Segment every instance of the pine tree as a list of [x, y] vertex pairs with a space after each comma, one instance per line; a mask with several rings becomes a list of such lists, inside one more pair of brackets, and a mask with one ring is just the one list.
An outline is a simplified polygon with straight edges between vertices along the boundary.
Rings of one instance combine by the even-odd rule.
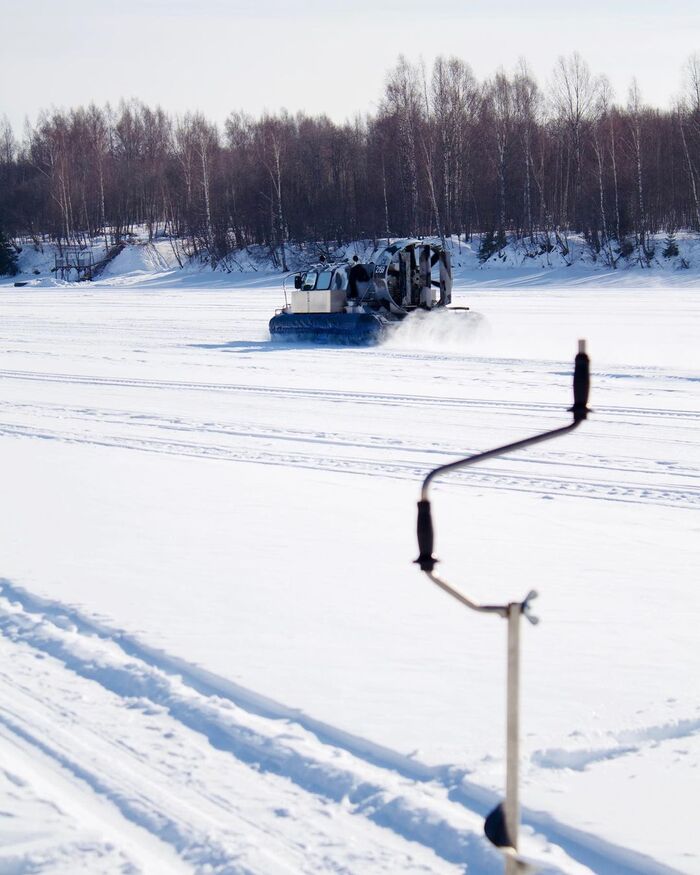
[[0, 230], [0, 275], [6, 275], [13, 276], [18, 273], [17, 260], [17, 254], [13, 246], [7, 239], [1, 228]]
[[504, 230], [500, 228], [495, 232], [492, 230], [487, 231], [482, 239], [479, 250], [479, 260], [483, 263], [489, 259], [493, 254], [502, 250], [507, 245], [507, 239]]
[[665, 240], [665, 245], [662, 254], [665, 258], [671, 258], [679, 255], [679, 251], [676, 239], [675, 231], [670, 231]]

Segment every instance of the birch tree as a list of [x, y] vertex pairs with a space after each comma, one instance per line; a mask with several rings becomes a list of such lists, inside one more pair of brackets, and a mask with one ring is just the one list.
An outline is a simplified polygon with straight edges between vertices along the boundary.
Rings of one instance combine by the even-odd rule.
[[583, 148], [585, 124], [590, 119], [594, 109], [599, 86], [586, 63], [576, 51], [568, 57], [560, 57], [555, 67], [552, 82], [552, 98], [555, 109], [567, 132], [569, 146], [564, 175], [563, 208], [565, 225], [571, 218], [576, 226], [581, 226], [578, 210], [581, 199]]
[[525, 229], [531, 240], [533, 239], [533, 222], [532, 191], [534, 172], [533, 149], [541, 111], [541, 97], [538, 87], [525, 62], [521, 61], [515, 75], [513, 86], [515, 115], [521, 142], [524, 171], [523, 194], [523, 209]]
[[636, 207], [637, 218], [636, 225], [636, 239], [640, 265], [644, 264], [646, 252], [646, 233], [648, 224], [645, 211], [642, 154], [642, 113], [643, 109], [641, 95], [636, 78], [634, 78], [629, 90], [627, 106], [629, 141], [634, 160], [637, 202]]
[[384, 111], [395, 116], [398, 126], [399, 139], [397, 156], [400, 163], [399, 169], [402, 180], [402, 186], [407, 202], [406, 207], [409, 233], [414, 234], [418, 233], [419, 209], [419, 195], [417, 141], [417, 133], [423, 121], [423, 100], [421, 94], [419, 73], [416, 67], [410, 64], [404, 56], [400, 55], [396, 66], [388, 76], [385, 89]]

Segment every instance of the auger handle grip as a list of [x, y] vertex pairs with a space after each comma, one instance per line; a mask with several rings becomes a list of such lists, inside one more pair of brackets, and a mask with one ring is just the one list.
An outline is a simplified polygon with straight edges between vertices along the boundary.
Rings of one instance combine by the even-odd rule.
[[574, 415], [574, 421], [577, 423], [587, 418], [588, 408], [588, 401], [590, 386], [590, 367], [589, 358], [585, 350], [585, 341], [579, 341], [579, 351], [575, 358], [575, 364], [573, 380], [574, 405], [571, 409]]
[[415, 561], [423, 571], [432, 571], [437, 561], [433, 556], [434, 538], [434, 532], [431, 511], [430, 501], [426, 499], [421, 499], [417, 505], [418, 509], [417, 524], [417, 537], [419, 549], [419, 556]]

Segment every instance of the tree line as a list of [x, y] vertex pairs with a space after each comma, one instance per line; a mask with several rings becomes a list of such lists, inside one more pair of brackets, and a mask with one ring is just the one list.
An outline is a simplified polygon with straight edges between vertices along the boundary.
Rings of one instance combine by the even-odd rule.
[[220, 128], [198, 112], [175, 117], [137, 101], [42, 112], [19, 141], [6, 119], [0, 120], [0, 231], [13, 238], [82, 246], [103, 235], [108, 245], [117, 245], [141, 225], [151, 238], [167, 235], [180, 259], [196, 255], [227, 266], [234, 250], [253, 244], [267, 245], [281, 268], [286, 269], [288, 243], [422, 235], [485, 234], [484, 245], [496, 251], [510, 234], [539, 245], [565, 244], [568, 233], [582, 233], [600, 256], [612, 263], [622, 254], [646, 253], [650, 234], [684, 228], [700, 230], [700, 54], [686, 60], [682, 94], [668, 110], [647, 106], [634, 81], [624, 102], [616, 101], [606, 77], [594, 76], [579, 54], [560, 58], [544, 90], [523, 61], [511, 74], [501, 70], [487, 81], [478, 81], [467, 63], [456, 57], [437, 57], [430, 70], [401, 56], [388, 74], [377, 112], [340, 125], [327, 117], [283, 112], [254, 118], [234, 111]]

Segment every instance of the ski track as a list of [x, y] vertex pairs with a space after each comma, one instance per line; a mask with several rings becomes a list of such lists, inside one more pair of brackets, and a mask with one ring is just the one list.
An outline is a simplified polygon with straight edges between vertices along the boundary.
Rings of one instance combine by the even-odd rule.
[[[0, 647], [5, 655], [0, 681], [7, 707], [0, 715], [0, 739], [52, 764], [59, 782], [70, 782], [115, 810], [110, 820], [116, 845], [125, 834], [132, 844], [131, 872], [158, 872], [147, 863], [158, 848], [174, 862], [161, 871], [227, 875], [252, 872], [488, 872], [500, 869], [500, 859], [481, 833], [481, 818], [497, 800], [493, 793], [469, 782], [462, 770], [445, 766], [431, 767], [316, 720], [155, 649], [68, 606], [36, 597], [0, 578]], [[523, 851], [538, 862], [541, 872], [582, 874], [590, 869], [602, 875], [671, 875], [675, 871], [653, 860], [557, 822], [551, 816], [525, 810]], [[637, 731], [637, 742], [679, 737], [677, 733], [698, 730], [689, 724], [676, 727], [654, 727]], [[276, 813], [274, 831], [251, 808]], [[361, 830], [362, 840], [347, 857], [346, 839]], [[235, 802], [241, 793], [247, 798], [242, 809]]]

